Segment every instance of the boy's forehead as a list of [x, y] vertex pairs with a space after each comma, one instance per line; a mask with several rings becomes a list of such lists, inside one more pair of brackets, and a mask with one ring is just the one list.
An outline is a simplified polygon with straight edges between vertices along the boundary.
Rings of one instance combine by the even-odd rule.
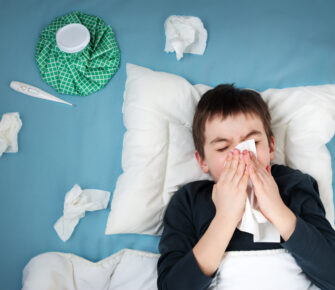
[[253, 132], [259, 132], [262, 134], [266, 134], [264, 128], [262, 121], [257, 115], [251, 114], [244, 114], [240, 113], [240, 114], [229, 116], [225, 118], [221, 116], [214, 116], [206, 121], [205, 129], [205, 133], [206, 141], [212, 141], [207, 139], [218, 137], [229, 139], [245, 137], [248, 133]]

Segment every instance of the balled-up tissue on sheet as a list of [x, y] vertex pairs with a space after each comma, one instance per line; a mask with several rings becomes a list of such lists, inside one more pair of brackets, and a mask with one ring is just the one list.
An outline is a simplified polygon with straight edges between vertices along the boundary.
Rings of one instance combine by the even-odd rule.
[[194, 54], [203, 55], [206, 48], [207, 35], [207, 31], [204, 26], [200, 18], [192, 16], [182, 16], [172, 15], [166, 19], [164, 26], [165, 26], [166, 41], [165, 48], [165, 52], [176, 52], [177, 61], [183, 57], [183, 53], [190, 53]]

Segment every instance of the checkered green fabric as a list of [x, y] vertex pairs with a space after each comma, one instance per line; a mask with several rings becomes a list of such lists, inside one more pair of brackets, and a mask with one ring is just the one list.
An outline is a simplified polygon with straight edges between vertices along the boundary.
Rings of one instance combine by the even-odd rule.
[[[78, 12], [72, 12], [70, 14], [57, 18], [41, 32], [40, 38], [36, 48], [36, 60], [43, 80], [60, 93], [65, 94], [86, 96], [102, 88], [118, 70], [120, 61], [120, 52], [113, 32], [110, 26], [108, 26], [98, 17], [85, 14]], [[87, 27], [90, 33], [90, 42], [84, 50], [76, 53], [67, 53], [60, 50], [57, 45], [56, 40], [56, 31], [66, 25], [72, 23], [80, 23]]]

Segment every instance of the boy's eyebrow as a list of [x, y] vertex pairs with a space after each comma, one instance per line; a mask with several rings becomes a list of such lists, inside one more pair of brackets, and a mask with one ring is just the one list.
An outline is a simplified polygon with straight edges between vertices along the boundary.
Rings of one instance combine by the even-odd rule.
[[[259, 135], [263, 134], [259, 131], [257, 130], [253, 130], [248, 133], [248, 134], [241, 138], [241, 140], [244, 140], [248, 138], [253, 135]], [[226, 138], [218, 137], [217, 137], [211, 141], [210, 144], [221, 142], [229, 142], [230, 140]]]

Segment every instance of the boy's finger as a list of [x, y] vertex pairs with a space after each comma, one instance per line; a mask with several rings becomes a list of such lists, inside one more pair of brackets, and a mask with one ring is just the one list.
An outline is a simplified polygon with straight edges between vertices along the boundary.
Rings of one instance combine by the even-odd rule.
[[236, 158], [236, 154], [232, 151], [228, 153], [228, 157], [226, 157], [230, 160], [226, 162], [224, 168], [225, 166], [225, 169], [220, 176], [219, 180], [226, 180], [230, 181], [234, 175], [236, 170], [238, 160]]
[[249, 153], [251, 161], [251, 162], [258, 163], [258, 161], [254, 153], [250, 151]]
[[261, 181], [257, 173], [256, 172], [254, 167], [253, 164], [251, 164], [247, 166], [247, 169], [250, 175], [250, 177], [252, 181], [253, 184], [259, 184]]
[[268, 176], [268, 174], [263, 166], [259, 164], [259, 163], [256, 159], [252, 159], [254, 160], [251, 160], [250, 166], [253, 168], [254, 172], [257, 177], [258, 181], [264, 183], [264, 181]]
[[250, 153], [250, 164], [253, 165], [255, 171], [264, 171], [265, 169], [263, 167], [258, 161], [255, 156], [251, 151]]
[[231, 164], [233, 156], [233, 155], [232, 151], [228, 153], [225, 161], [223, 167], [223, 169], [217, 181], [217, 185], [218, 184], [224, 183], [229, 177], [230, 179], [230, 172]]
[[238, 158], [240, 158], [238, 166], [234, 176], [233, 177], [233, 181], [236, 186], [240, 181], [243, 176], [245, 169], [246, 165], [244, 161], [241, 157], [243, 156], [241, 154], [240, 157]]
[[244, 152], [243, 150], [243, 155], [245, 163], [248, 165], [254, 164], [253, 160], [251, 158], [250, 152], [251, 154], [251, 152], [245, 150]]
[[236, 171], [239, 161], [239, 151], [238, 149], [234, 149], [233, 151], [233, 155], [231, 164], [231, 168], [235, 169]]
[[251, 159], [251, 165], [253, 165], [255, 170], [257, 173], [260, 179], [263, 181], [269, 176], [269, 173], [266, 168], [263, 167], [258, 161], [254, 155]]
[[248, 172], [247, 166], [246, 166], [242, 177], [239, 184], [243, 189], [246, 189], [248, 182], [248, 181], [250, 177], [249, 170]]
[[227, 155], [224, 165], [224, 168], [229, 168], [232, 160], [232, 152], [230, 151]]
[[239, 154], [240, 156], [239, 151], [238, 149], [234, 149], [233, 152], [232, 159], [229, 170], [228, 169], [227, 176], [228, 180], [232, 180], [236, 172], [240, 161]]
[[251, 163], [257, 166], [258, 165], [258, 161], [253, 153], [253, 152], [250, 151], [249, 153], [250, 157]]
[[224, 180], [231, 166], [232, 158], [232, 152], [229, 152], [226, 157], [226, 159], [223, 166], [223, 169], [219, 177], [218, 182], [219, 183]]
[[261, 179], [264, 180], [268, 178], [269, 176], [268, 172], [267, 171], [263, 166], [259, 166], [258, 170], [258, 174]]
[[268, 166], [265, 168], [259, 163], [255, 156], [251, 151], [250, 153], [250, 157], [247, 156], [245, 157], [247, 165], [252, 165], [254, 169], [255, 173], [257, 173], [258, 177], [261, 181], [263, 181], [269, 176], [269, 172], [271, 176], [271, 168], [272, 167]]

